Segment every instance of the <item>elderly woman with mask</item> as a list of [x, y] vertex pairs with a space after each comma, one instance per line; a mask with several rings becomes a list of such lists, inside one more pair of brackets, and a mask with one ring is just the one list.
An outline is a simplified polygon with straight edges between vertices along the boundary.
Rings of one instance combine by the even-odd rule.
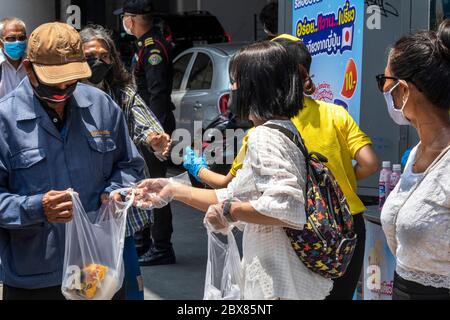
[[[83, 44], [83, 49], [92, 72], [92, 77], [86, 82], [109, 94], [122, 109], [130, 131], [130, 136], [139, 148], [147, 148], [155, 153], [159, 159], [165, 160], [169, 153], [171, 145], [170, 135], [165, 134], [163, 128], [154, 115], [137, 93], [131, 76], [124, 67], [109, 31], [100, 26], [93, 25], [85, 28], [80, 33]], [[124, 249], [125, 279], [124, 279], [126, 299], [143, 300], [143, 281], [140, 270], [134, 239], [134, 234], [143, 229], [150, 221], [150, 211], [132, 208], [128, 216], [127, 227]]]

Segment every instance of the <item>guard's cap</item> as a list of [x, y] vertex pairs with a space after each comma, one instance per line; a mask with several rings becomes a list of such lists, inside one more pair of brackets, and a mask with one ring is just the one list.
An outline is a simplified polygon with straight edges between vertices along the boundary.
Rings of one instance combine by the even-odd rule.
[[119, 15], [125, 13], [140, 15], [143, 15], [151, 13], [154, 11], [153, 2], [152, 0], [126, 0], [123, 4], [123, 8], [121, 8], [115, 11], [114, 12], [115, 15]]

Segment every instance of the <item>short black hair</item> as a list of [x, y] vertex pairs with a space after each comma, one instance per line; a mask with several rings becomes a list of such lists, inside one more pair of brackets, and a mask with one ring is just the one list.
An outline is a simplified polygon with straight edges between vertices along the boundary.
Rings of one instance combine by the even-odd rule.
[[261, 120], [268, 120], [282, 117], [291, 118], [298, 114], [303, 105], [303, 87], [302, 76], [297, 63], [282, 45], [275, 42], [264, 41], [250, 45], [239, 50], [233, 58], [230, 64], [230, 76], [231, 82], [237, 84], [238, 89], [233, 92], [232, 99], [236, 99], [235, 101], [237, 114], [241, 119], [247, 119], [250, 114]]
[[450, 18], [442, 23], [437, 32], [433, 31], [422, 31], [402, 37], [394, 46], [390, 55], [390, 68], [393, 76], [412, 83], [420, 90], [433, 105], [445, 110], [450, 110], [450, 92], [449, 88], [450, 78]]
[[268, 31], [274, 35], [277, 34], [278, 30], [278, 5], [276, 1], [275, 1], [266, 5], [262, 10], [259, 16], [259, 18], [261, 22], [265, 27]]
[[312, 56], [307, 47], [301, 40], [297, 41], [290, 40], [285, 38], [278, 38], [271, 41], [279, 43], [286, 48], [287, 52], [291, 57], [299, 66], [303, 66], [304, 70], [300, 70], [303, 72], [302, 77], [304, 84], [304, 93], [308, 95], [312, 95], [316, 90], [315, 84], [311, 78], [310, 73], [312, 62]]

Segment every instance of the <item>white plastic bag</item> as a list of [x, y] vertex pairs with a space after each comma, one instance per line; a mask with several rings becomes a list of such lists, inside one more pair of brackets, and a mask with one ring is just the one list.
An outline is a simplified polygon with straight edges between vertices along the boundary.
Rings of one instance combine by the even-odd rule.
[[134, 200], [133, 195], [125, 202], [116, 202], [112, 198], [115, 193], [128, 192], [128, 188], [112, 193], [108, 202], [95, 212], [86, 213], [77, 194], [72, 191], [73, 207], [73, 220], [66, 224], [65, 256], [64, 261], [62, 288], [63, 295], [70, 300], [110, 300], [122, 286], [124, 276], [123, 257], [123, 252], [127, 213]]
[[135, 207], [145, 210], [150, 210], [158, 208], [162, 208], [166, 206], [173, 201], [173, 194], [165, 191], [169, 184], [183, 184], [189, 186], [191, 186], [189, 175], [186, 171], [184, 173], [174, 177], [170, 178], [146, 179], [137, 185], [141, 187], [135, 190], [136, 200]]
[[208, 256], [204, 294], [204, 300], [241, 300], [242, 296], [242, 272], [240, 254], [232, 231], [228, 232], [227, 237], [227, 243], [222, 242], [213, 232], [207, 229], [208, 237]]

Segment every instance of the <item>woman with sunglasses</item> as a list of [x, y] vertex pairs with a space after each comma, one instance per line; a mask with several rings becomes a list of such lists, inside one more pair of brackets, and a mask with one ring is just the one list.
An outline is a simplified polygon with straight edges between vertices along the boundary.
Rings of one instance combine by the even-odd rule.
[[397, 264], [395, 273], [393, 298], [397, 300], [434, 299], [450, 300], [450, 119], [449, 115], [450, 105], [450, 20], [446, 20], [440, 27], [438, 32], [428, 31], [419, 32], [402, 38], [394, 46], [390, 53], [387, 67], [384, 74], [377, 77], [380, 90], [385, 96], [390, 116], [399, 125], [411, 125], [416, 129], [421, 141], [411, 152], [402, 179], [387, 199], [381, 215], [382, 224], [390, 248], [396, 259]]

